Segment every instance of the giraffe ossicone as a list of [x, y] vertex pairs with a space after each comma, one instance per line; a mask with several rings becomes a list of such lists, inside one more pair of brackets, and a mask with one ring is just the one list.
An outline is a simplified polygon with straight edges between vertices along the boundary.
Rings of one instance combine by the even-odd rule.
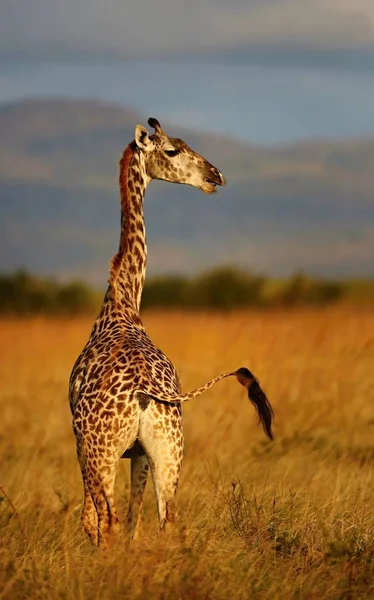
[[160, 530], [175, 520], [175, 497], [183, 459], [183, 431], [180, 404], [197, 396], [225, 377], [234, 376], [247, 389], [249, 398], [255, 406], [266, 434], [272, 439], [272, 407], [254, 375], [245, 367], [218, 376], [192, 392], [182, 395], [178, 375], [172, 363], [147, 335], [139, 315], [140, 301], [144, 283], [147, 253], [143, 208], [143, 200], [146, 189], [152, 178], [194, 186], [209, 194], [225, 183], [222, 173], [181, 139], [169, 137], [156, 119], [150, 118], [148, 123], [155, 131], [151, 135], [143, 125], [136, 125], [134, 141], [127, 146], [120, 161], [119, 181], [121, 204], [121, 233], [118, 251], [111, 261], [108, 289], [86, 345], [74, 364], [70, 378], [69, 397], [78, 456], [84, 487], [83, 527], [94, 545], [106, 544], [117, 529], [118, 520], [113, 493], [116, 470], [121, 457], [129, 457], [131, 461], [131, 488], [127, 523], [131, 537], [137, 537], [140, 525], [142, 502], [149, 469], [152, 475], [157, 501]]

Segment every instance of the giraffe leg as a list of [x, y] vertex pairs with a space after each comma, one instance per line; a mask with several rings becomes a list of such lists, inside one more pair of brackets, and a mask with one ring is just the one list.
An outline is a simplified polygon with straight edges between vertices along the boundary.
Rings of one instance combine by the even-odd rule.
[[81, 519], [84, 530], [91, 540], [92, 544], [96, 546], [98, 545], [98, 515], [94, 504], [87, 484], [85, 480], [83, 480], [84, 488], [84, 505], [81, 516]]
[[119, 521], [114, 501], [114, 490], [115, 474], [117, 462], [113, 462], [111, 465], [107, 465], [107, 472], [104, 476], [94, 477], [89, 483], [92, 499], [97, 511], [98, 519], [98, 545], [109, 545], [111, 541], [118, 529]]
[[127, 526], [132, 539], [137, 539], [141, 531], [141, 512], [145, 487], [147, 480], [149, 467], [148, 460], [145, 454], [134, 456], [131, 459], [131, 489], [129, 507], [127, 518]]
[[159, 531], [170, 530], [175, 524], [175, 500], [180, 470], [176, 464], [172, 464], [170, 460], [160, 461], [154, 462], [150, 459], [150, 465], [156, 494], [157, 502], [159, 525]]
[[182, 463], [182, 452], [178, 452], [179, 448], [175, 446], [174, 442], [167, 438], [163, 440], [158, 439], [156, 443], [152, 443], [148, 437], [146, 450], [154, 485], [157, 501], [159, 528], [160, 531], [171, 528], [175, 523], [175, 499]]
[[183, 433], [180, 407], [168, 406], [153, 401], [141, 415], [139, 433], [139, 441], [147, 456], [153, 480], [157, 501], [159, 525], [160, 531], [171, 528], [175, 522], [175, 498], [183, 460]]
[[[81, 467], [84, 480], [85, 496], [85, 502], [82, 515], [82, 519], [83, 525], [91, 540], [97, 546], [104, 545], [108, 545], [112, 538], [118, 528], [118, 518], [113, 495], [114, 489], [115, 475], [119, 457], [111, 452], [99, 453], [96, 447], [94, 447], [84, 453], [84, 461], [82, 456], [78, 456]], [[93, 507], [96, 513], [96, 518], [94, 518]], [[96, 533], [92, 530], [96, 524]]]

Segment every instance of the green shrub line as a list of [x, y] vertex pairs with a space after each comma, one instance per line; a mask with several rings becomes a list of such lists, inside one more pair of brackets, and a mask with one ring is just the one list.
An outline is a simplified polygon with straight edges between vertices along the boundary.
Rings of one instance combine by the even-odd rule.
[[[219, 267], [192, 277], [172, 275], [152, 277], [147, 280], [142, 299], [142, 308], [230, 310], [251, 307], [261, 308], [284, 307], [321, 306], [339, 302], [354, 303], [358, 305], [374, 305], [374, 280], [330, 280], [310, 277], [302, 273], [297, 273], [287, 279], [274, 279], [244, 271], [231, 267]], [[0, 273], [0, 313], [17, 315], [54, 314], [69, 315], [89, 313], [99, 308], [104, 293], [81, 281], [62, 283], [50, 278], [43, 278], [30, 274], [22, 269], [10, 274]]]

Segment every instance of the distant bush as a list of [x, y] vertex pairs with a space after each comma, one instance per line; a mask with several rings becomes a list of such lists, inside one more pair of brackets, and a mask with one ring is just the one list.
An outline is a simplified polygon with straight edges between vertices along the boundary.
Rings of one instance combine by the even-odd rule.
[[155, 307], [159, 307], [172, 308], [186, 306], [188, 295], [189, 282], [186, 278], [179, 276], [164, 276], [162, 277], [155, 277], [146, 282], [142, 297], [142, 308]]
[[217, 309], [228, 309], [261, 304], [261, 293], [264, 279], [229, 267], [223, 267], [206, 272], [192, 279], [175, 276], [156, 277], [147, 281], [145, 287], [142, 299], [142, 308], [156, 306], [169, 308], [174, 307], [204, 308]]
[[[299, 273], [284, 281], [276, 281], [229, 267], [222, 267], [205, 272], [193, 278], [178, 276], [167, 276], [151, 278], [146, 283], [142, 299], [142, 309], [157, 307], [161, 308], [204, 309], [227, 310], [249, 307], [284, 307], [321, 306], [342, 300], [362, 304], [374, 303], [374, 281], [338, 282], [314, 279]], [[24, 315], [35, 314], [81, 314], [98, 310], [103, 294], [78, 281], [65, 284], [31, 275], [24, 271], [18, 271], [10, 275], [0, 274], [0, 313]]]
[[73, 282], [66, 284], [62, 284], [50, 279], [45, 279], [33, 276], [24, 271], [18, 271], [11, 275], [0, 275], [0, 313], [12, 313], [21, 315], [34, 314], [46, 314], [65, 313], [70, 314], [86, 312], [93, 309], [97, 302], [96, 295], [90, 287], [80, 282]]
[[288, 306], [315, 305], [325, 304], [336, 301], [344, 296], [344, 285], [341, 283], [329, 281], [318, 280], [309, 278], [300, 272], [291, 277], [285, 285], [283, 291], [280, 295], [279, 300], [280, 304]]
[[258, 306], [262, 304], [262, 291], [265, 280], [261, 277], [252, 275], [246, 272], [227, 267], [225, 268], [219, 268], [206, 272], [190, 282], [188, 293], [188, 305], [201, 308], [226, 309], [238, 308], [248, 306]]
[[56, 304], [60, 309], [61, 311], [73, 314], [85, 312], [94, 308], [97, 304], [96, 296], [90, 288], [81, 282], [74, 282], [60, 287], [57, 292], [56, 297]]

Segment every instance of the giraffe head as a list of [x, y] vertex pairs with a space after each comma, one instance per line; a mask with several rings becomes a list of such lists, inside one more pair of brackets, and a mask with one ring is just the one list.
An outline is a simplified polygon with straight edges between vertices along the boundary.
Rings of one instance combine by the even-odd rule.
[[169, 137], [163, 130], [159, 122], [153, 118], [149, 118], [148, 123], [156, 131], [150, 136], [146, 128], [141, 125], [137, 125], [135, 131], [135, 144], [144, 157], [146, 171], [149, 179], [157, 179], [194, 186], [209, 194], [215, 192], [217, 185], [224, 185], [225, 181], [220, 171], [199, 154], [193, 150], [181, 139]]

